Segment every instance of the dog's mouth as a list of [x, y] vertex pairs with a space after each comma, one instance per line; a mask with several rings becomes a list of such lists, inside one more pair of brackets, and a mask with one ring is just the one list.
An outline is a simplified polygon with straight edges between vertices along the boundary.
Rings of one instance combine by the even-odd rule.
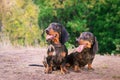
[[55, 38], [57, 36], [55, 35], [47, 34], [46, 39], [47, 40], [51, 40]]
[[76, 41], [77, 41], [79, 45], [83, 45], [87, 48], [91, 48], [92, 45], [90, 41], [82, 39], [76, 39]]
[[85, 45], [79, 45], [76, 49], [77, 52], [82, 52], [85, 47]]

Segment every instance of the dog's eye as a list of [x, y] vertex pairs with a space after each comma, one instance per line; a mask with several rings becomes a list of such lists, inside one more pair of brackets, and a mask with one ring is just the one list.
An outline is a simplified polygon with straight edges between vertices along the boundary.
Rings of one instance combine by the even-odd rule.
[[57, 31], [59, 28], [57, 25], [56, 27]]
[[59, 29], [59, 26], [55, 26], [52, 28], [56, 31], [60, 30]]

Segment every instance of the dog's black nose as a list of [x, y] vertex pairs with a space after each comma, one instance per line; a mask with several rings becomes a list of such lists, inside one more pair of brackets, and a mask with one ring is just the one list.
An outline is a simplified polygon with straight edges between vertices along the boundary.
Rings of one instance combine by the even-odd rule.
[[48, 34], [49, 34], [49, 30], [47, 29], [44, 31]]

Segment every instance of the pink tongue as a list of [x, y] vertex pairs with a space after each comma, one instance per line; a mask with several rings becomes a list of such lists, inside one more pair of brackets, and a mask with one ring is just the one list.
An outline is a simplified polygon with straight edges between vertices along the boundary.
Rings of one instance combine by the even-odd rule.
[[47, 35], [46, 38], [46, 40], [51, 39], [55, 36], [51, 35]]
[[83, 48], [84, 50], [85, 45], [79, 45], [76, 49], [77, 52], [82, 52]]

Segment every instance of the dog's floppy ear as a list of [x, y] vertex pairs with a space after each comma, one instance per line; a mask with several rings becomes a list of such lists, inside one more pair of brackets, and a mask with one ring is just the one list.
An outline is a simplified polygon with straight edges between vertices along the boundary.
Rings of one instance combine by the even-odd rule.
[[94, 41], [93, 48], [93, 54], [96, 54], [98, 50], [98, 42], [96, 38], [97, 37], [94, 37]]
[[69, 36], [69, 35], [66, 29], [64, 29], [66, 28], [62, 26], [61, 37], [61, 43], [63, 44], [68, 40]]

